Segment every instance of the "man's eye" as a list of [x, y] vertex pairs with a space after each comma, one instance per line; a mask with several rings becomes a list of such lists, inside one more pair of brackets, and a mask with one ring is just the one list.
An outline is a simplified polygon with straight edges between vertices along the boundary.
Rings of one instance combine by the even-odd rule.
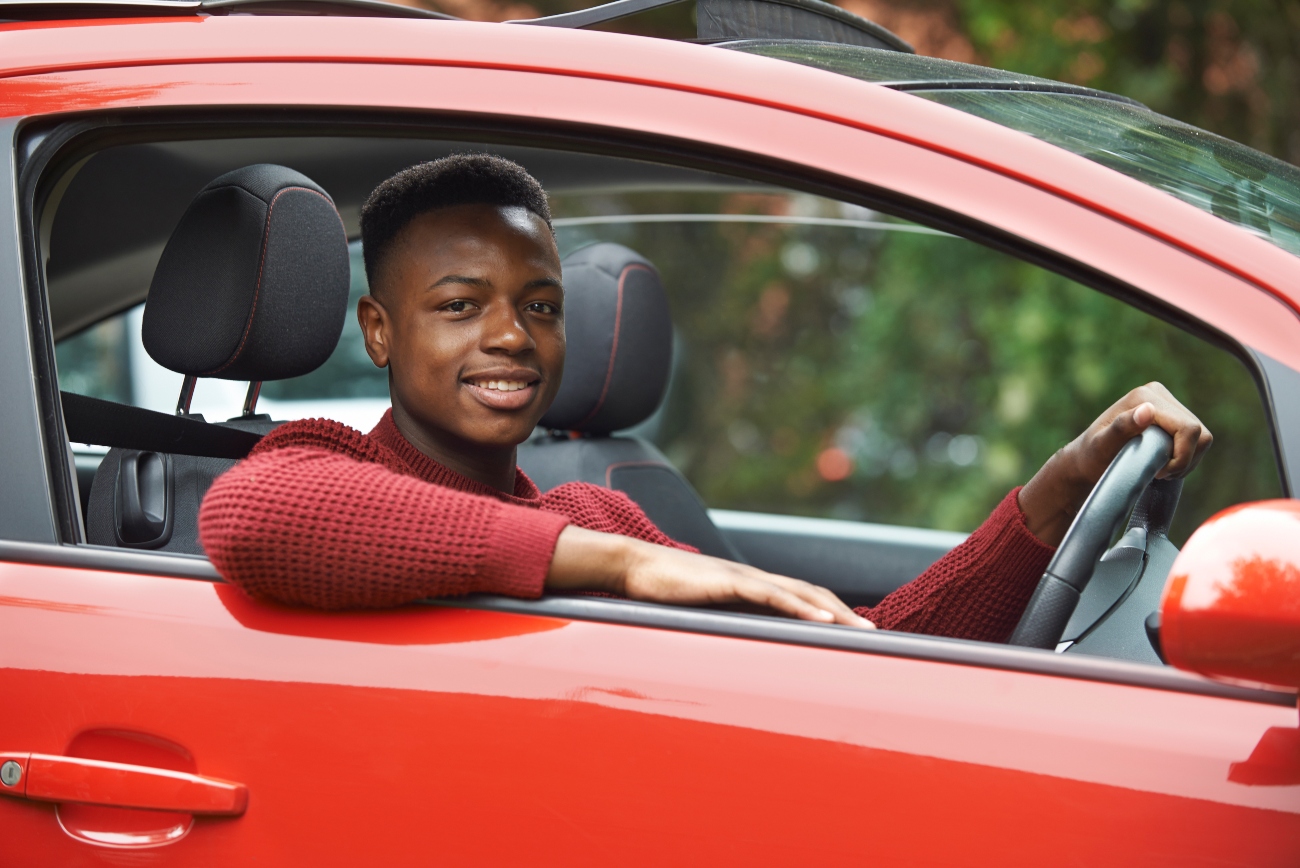
[[462, 300], [456, 300], [458, 301], [453, 301], [444, 306], [444, 309], [453, 312], [458, 313], [467, 311], [470, 307], [470, 303]]
[[528, 305], [526, 309], [535, 312], [547, 314], [557, 314], [559, 310], [558, 306], [547, 302], [535, 302]]

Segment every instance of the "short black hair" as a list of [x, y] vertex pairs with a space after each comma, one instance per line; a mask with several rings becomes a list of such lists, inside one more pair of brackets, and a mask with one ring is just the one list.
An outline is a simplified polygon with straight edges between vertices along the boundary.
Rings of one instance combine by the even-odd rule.
[[459, 153], [410, 167], [382, 182], [370, 195], [361, 210], [361, 233], [367, 277], [373, 288], [383, 259], [402, 230], [419, 215], [441, 208], [470, 204], [523, 207], [545, 221], [551, 228], [551, 215], [546, 194], [538, 181], [519, 164], [499, 156], [479, 153]]

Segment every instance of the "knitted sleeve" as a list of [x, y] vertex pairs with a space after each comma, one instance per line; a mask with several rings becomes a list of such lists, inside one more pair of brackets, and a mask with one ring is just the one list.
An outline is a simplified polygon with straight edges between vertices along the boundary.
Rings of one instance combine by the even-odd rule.
[[569, 521], [563, 516], [431, 484], [377, 463], [318, 446], [272, 443], [263, 444], [215, 482], [202, 502], [199, 517], [200, 541], [221, 576], [252, 594], [293, 604], [332, 609], [399, 605], [425, 597], [487, 592], [535, 598], [541, 594], [557, 538]]
[[967, 540], [948, 553], [916, 579], [886, 597], [878, 606], [858, 608], [857, 613], [885, 629], [994, 642], [1008, 640], [1055, 550], [1031, 534], [1018, 507], [1018, 487], [1009, 493], [983, 524]]
[[562, 513], [570, 518], [575, 525], [586, 529], [632, 537], [647, 542], [697, 553], [697, 548], [673, 540], [665, 534], [647, 517], [642, 509], [623, 492], [583, 482], [571, 482], [556, 487], [542, 496], [542, 508]]

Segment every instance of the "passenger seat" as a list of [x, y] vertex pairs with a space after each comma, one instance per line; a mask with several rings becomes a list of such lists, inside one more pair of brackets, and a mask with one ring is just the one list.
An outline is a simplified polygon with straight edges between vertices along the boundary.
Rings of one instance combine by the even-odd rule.
[[[144, 347], [156, 363], [185, 376], [177, 412], [188, 417], [190, 400], [198, 377], [251, 381], [243, 415], [221, 425], [264, 435], [280, 423], [254, 411], [261, 381], [301, 376], [318, 368], [335, 349], [346, 318], [350, 271], [346, 232], [331, 197], [308, 177], [285, 167], [260, 163], [222, 175], [201, 190], [186, 210], [162, 253], [146, 300], [142, 336]], [[235, 460], [115, 448], [108, 451], [92, 483], [86, 520], [86, 537], [91, 544], [201, 554], [196, 518], [203, 497], [216, 477], [235, 464]]]
[[554, 403], [540, 424], [551, 432], [519, 446], [518, 463], [543, 492], [569, 481], [583, 481], [623, 491], [672, 539], [695, 546], [703, 553], [743, 563], [744, 559], [709, 518], [705, 506], [691, 485], [656, 447], [640, 438], [613, 433], [635, 426], [652, 415], [663, 400], [671, 372], [673, 349], [672, 323], [666, 293], [656, 268], [647, 260], [626, 246], [600, 242], [571, 253], [563, 262], [567, 356], [561, 388]]

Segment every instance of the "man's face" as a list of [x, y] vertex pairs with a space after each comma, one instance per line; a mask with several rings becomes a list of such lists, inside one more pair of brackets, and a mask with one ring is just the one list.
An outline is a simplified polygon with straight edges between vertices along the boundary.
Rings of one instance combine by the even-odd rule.
[[358, 310], [368, 352], [377, 365], [389, 365], [393, 405], [419, 427], [420, 433], [451, 449], [512, 448], [527, 438], [555, 397], [560, 384], [565, 354], [560, 261], [552, 234], [542, 219], [523, 208], [465, 205], [434, 210], [416, 218], [396, 238], [381, 268], [379, 303], [364, 298]]

